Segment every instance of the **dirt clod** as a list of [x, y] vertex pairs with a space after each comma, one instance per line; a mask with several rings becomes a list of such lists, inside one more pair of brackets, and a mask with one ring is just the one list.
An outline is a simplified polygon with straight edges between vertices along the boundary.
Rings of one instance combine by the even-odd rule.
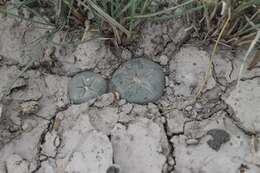
[[222, 144], [228, 142], [230, 140], [230, 136], [226, 131], [219, 129], [212, 129], [208, 131], [207, 134], [212, 136], [213, 139], [208, 140], [207, 142], [209, 146], [213, 149], [217, 151], [219, 150]]

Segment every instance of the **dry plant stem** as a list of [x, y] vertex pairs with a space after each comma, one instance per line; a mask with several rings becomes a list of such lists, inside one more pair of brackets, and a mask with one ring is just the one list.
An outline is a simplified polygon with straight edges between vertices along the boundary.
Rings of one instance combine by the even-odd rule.
[[130, 18], [146, 18], [153, 17], [164, 14], [168, 12], [170, 12], [184, 6], [189, 4], [193, 2], [194, 2], [194, 0], [190, 0], [186, 2], [181, 4], [167, 9], [154, 13], [143, 15], [139, 15], [131, 17], [127, 17]]
[[228, 17], [224, 24], [224, 25], [219, 35], [215, 44], [212, 52], [209, 58], [209, 65], [208, 70], [205, 76], [205, 78], [201, 86], [195, 96], [196, 98], [197, 99], [201, 94], [204, 88], [207, 83], [209, 78], [212, 73], [213, 64], [211, 63], [213, 63], [212, 59], [215, 54], [218, 44], [219, 43], [222, 36], [231, 18], [231, 10], [229, 7], [228, 12]]
[[[250, 44], [255, 37], [256, 36], [256, 32], [252, 32], [254, 33], [251, 33], [242, 37], [239, 39], [237, 38], [235, 42], [236, 45], [240, 46], [244, 44], [246, 44], [250, 45]], [[230, 41], [232, 41], [231, 39]]]
[[257, 50], [256, 54], [255, 55], [251, 61], [248, 66], [248, 70], [251, 70], [256, 67], [256, 66], [258, 62], [259, 60], [260, 62], [260, 50]]
[[87, 34], [89, 30], [90, 26], [90, 25], [89, 21], [85, 21], [85, 27], [83, 35], [81, 39], [81, 41], [83, 41], [87, 38]]
[[249, 56], [249, 55], [254, 48], [256, 44], [260, 38], [260, 30], [258, 30], [255, 38], [251, 43], [243, 59], [243, 62], [240, 68], [239, 75], [238, 74], [238, 79], [236, 88], [239, 88], [240, 84], [240, 80], [243, 72], [244, 66], [245, 68], [246, 61]]
[[204, 12], [205, 20], [206, 18], [207, 30], [210, 31], [211, 29], [211, 24], [209, 23], [211, 23], [209, 18], [209, 14], [208, 10], [209, 10], [206, 5], [205, 2], [203, 2], [204, 10], [205, 8]]
[[89, 6], [90, 6], [101, 16], [105, 19], [106, 19], [106, 20], [109, 24], [114, 26], [118, 28], [127, 35], [128, 39], [130, 37], [131, 33], [123, 26], [119, 23], [113, 18], [109, 15], [107, 14], [99, 7], [93, 2], [90, 0], [86, 0]]
[[145, 6], [146, 8], [150, 0], [145, 0], [145, 2], [141, 11], [141, 14], [143, 14], [145, 10]]

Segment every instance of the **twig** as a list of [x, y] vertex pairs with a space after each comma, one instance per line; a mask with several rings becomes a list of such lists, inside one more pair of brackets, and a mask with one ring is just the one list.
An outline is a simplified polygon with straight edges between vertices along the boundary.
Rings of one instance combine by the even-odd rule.
[[195, 97], [198, 98], [201, 94], [204, 88], [207, 83], [210, 76], [212, 72], [213, 65], [213, 61], [212, 59], [215, 54], [218, 44], [219, 43], [222, 36], [231, 18], [231, 10], [229, 7], [228, 12], [228, 17], [219, 35], [215, 44], [212, 52], [209, 58], [209, 65], [208, 70], [205, 76], [205, 80], [204, 80]]

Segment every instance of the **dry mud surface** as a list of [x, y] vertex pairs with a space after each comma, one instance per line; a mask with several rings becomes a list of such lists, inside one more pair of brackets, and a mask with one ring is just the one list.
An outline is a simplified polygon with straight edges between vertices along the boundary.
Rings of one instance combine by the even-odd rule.
[[[244, 50], [228, 50], [224, 48], [219, 49], [213, 58], [214, 70], [202, 92], [202, 96], [197, 99], [194, 97], [204, 80], [209, 64], [210, 46], [206, 47], [188, 40], [189, 33], [181, 21], [158, 23], [148, 23], [144, 25], [138, 41], [130, 47], [111, 48], [102, 41], [97, 39], [91, 40], [76, 47], [62, 45], [68, 33], [58, 32], [49, 40], [34, 41], [48, 32], [48, 28], [11, 18], [1, 17], [0, 24], [0, 173], [256, 173], [260, 172], [260, 145], [259, 141], [260, 123], [260, 67], [249, 71], [243, 68], [241, 77], [239, 74], [243, 60]], [[132, 104], [112, 93], [107, 93], [94, 100], [78, 105], [70, 105], [67, 95], [67, 85], [72, 76], [82, 71], [90, 70], [100, 74], [108, 80], [120, 64], [132, 58], [144, 55], [163, 67], [166, 78], [166, 84], [163, 95], [159, 101], [144, 105]]]

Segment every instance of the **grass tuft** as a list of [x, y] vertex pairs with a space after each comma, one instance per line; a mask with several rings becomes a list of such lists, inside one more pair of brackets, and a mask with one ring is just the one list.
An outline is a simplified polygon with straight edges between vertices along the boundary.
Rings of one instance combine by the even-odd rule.
[[260, 0], [200, 0], [196, 0], [191, 7], [186, 7], [184, 8], [192, 9], [203, 6], [201, 10], [196, 11], [190, 16], [192, 23], [196, 28], [199, 32], [203, 40], [209, 39], [215, 42], [221, 30], [225, 24], [225, 22], [228, 17], [230, 8], [230, 20], [222, 35], [220, 42], [226, 45], [230, 45], [232, 47], [247, 45], [251, 43], [254, 39], [260, 26]]
[[[26, 0], [18, 1], [13, 5], [18, 9], [25, 8], [33, 15], [39, 17], [40, 21], [20, 15], [14, 14], [1, 8], [0, 12], [34, 22], [47, 25], [65, 28], [67, 27], [71, 28], [80, 26], [86, 29], [101, 31], [106, 34], [113, 33], [115, 38], [120, 42], [123, 37], [130, 39], [137, 31], [137, 26], [145, 20], [173, 20], [183, 15], [189, 24], [193, 26], [200, 36], [202, 40], [213, 40], [215, 43], [223, 27], [228, 16], [228, 10], [229, 8], [231, 17], [229, 22], [224, 31], [220, 41], [221, 44], [231, 46], [229, 47], [248, 45], [253, 41], [260, 26], [260, 0], [178, 0], [172, 5], [155, 0], [43, 0]], [[85, 26], [86, 21], [91, 25]], [[260, 46], [259, 41], [256, 46]]]
[[[194, 2], [196, 0], [189, 0], [186, 2], [182, 2], [171, 7], [166, 6], [154, 0], [74, 0], [72, 3], [72, 0], [63, 0], [66, 5], [73, 4], [71, 8], [75, 15], [75, 11], [79, 12], [83, 16], [92, 21], [97, 29], [98, 30], [105, 33], [114, 33], [115, 38], [120, 42], [120, 38], [124, 38], [126, 35], [127, 40], [132, 39], [136, 31], [138, 24], [145, 20], [151, 20], [172, 19], [180, 16], [189, 12], [193, 11], [193, 9], [187, 11], [183, 11], [182, 14], [173, 14], [178, 8], [183, 7]], [[88, 17], [92, 15], [95, 17]]]

